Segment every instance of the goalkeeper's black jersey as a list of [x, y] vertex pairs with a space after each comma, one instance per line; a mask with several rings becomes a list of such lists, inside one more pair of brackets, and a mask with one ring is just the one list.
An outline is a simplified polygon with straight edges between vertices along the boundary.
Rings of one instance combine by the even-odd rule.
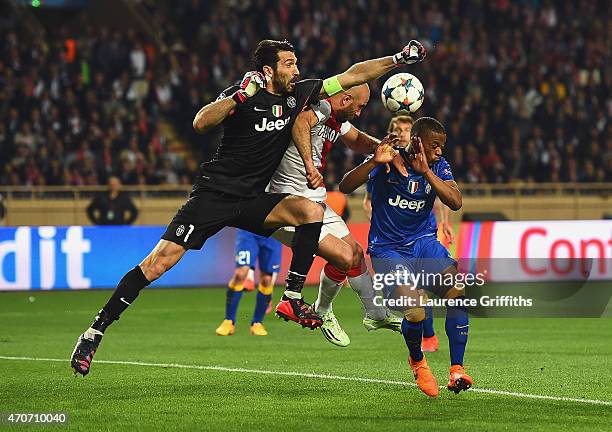
[[[291, 138], [291, 129], [298, 114], [306, 107], [317, 100], [322, 86], [322, 80], [310, 79], [297, 82], [292, 93], [281, 96], [274, 95], [263, 89], [243, 103], [238, 105], [235, 111], [223, 121], [223, 136], [216, 153], [210, 161], [201, 164], [198, 179], [194, 187], [195, 192], [202, 187], [211, 188], [235, 195], [248, 197], [263, 193], [266, 187], [289, 145]], [[221, 93], [220, 98], [230, 96], [240, 87], [232, 86]]]

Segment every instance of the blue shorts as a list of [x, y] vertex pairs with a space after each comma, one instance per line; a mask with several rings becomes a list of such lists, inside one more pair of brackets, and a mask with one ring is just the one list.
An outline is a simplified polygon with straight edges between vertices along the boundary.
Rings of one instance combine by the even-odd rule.
[[[382, 275], [396, 272], [398, 271], [412, 273], [416, 275], [421, 274], [419, 281], [418, 288], [423, 288], [432, 291], [438, 295], [445, 294], [449, 287], [440, 287], [432, 284], [433, 278], [425, 275], [435, 275], [440, 274], [449, 267], [454, 266], [456, 267], [457, 263], [451, 256], [449, 252], [437, 239], [435, 235], [419, 238], [409, 245], [387, 249], [370, 253], [376, 278], [378, 274]], [[385, 295], [390, 295], [396, 287], [385, 283]]]
[[282, 246], [280, 242], [270, 237], [266, 237], [254, 234], [248, 231], [238, 229], [237, 232], [235, 248], [236, 252], [235, 259], [236, 267], [248, 266], [254, 270], [257, 259], [260, 271], [270, 274], [278, 273], [280, 269], [281, 255]]

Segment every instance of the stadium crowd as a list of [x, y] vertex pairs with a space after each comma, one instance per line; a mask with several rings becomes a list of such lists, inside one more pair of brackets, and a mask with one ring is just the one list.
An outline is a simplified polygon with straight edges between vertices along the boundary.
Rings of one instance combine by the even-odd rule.
[[[427, 61], [409, 70], [420, 78], [426, 89], [425, 103], [415, 116], [430, 115], [445, 123], [448, 133], [446, 153], [457, 179], [466, 182], [591, 182], [612, 181], [611, 73], [606, 61], [610, 46], [606, 1], [536, 0], [483, 2], [478, 0], [424, 1], [297, 1], [279, 0], [217, 1], [185, 0], [169, 3], [144, 0], [139, 2], [146, 8], [167, 49], [162, 53], [132, 32], [91, 32], [76, 39], [78, 57], [68, 62], [66, 43], [71, 35], [61, 34], [47, 52], [39, 44], [25, 45], [12, 33], [2, 35], [5, 42], [0, 55], [0, 149], [2, 161], [9, 161], [2, 170], [1, 182], [13, 184], [88, 184], [102, 182], [109, 172], [116, 172], [126, 184], [190, 182], [196, 166], [168, 153], [166, 140], [157, 127], [157, 118], [164, 113], [191, 143], [201, 159], [211, 158], [218, 143], [218, 134], [201, 137], [190, 132], [191, 121], [197, 110], [250, 69], [250, 57], [255, 41], [264, 38], [289, 39], [296, 47], [302, 77], [326, 77], [346, 69], [353, 61], [387, 55], [414, 37], [428, 47]], [[382, 80], [372, 83], [371, 102], [355, 125], [375, 136], [384, 136], [390, 115], [378, 100]], [[338, 144], [328, 158], [326, 178], [331, 187], [362, 158]]]
[[191, 183], [197, 164], [187, 163], [176, 153], [168, 151], [168, 141], [157, 125], [160, 114], [167, 109], [171, 95], [164, 79], [156, 76], [149, 64], [156, 54], [154, 45], [144, 42], [134, 31], [109, 33], [105, 28], [97, 34], [90, 32], [78, 36], [68, 35], [64, 28], [45, 45], [41, 40], [25, 43], [14, 30], [0, 31], [0, 38], [5, 42], [0, 49], [0, 175], [0, 184], [19, 185], [103, 185], [113, 173], [126, 185]]

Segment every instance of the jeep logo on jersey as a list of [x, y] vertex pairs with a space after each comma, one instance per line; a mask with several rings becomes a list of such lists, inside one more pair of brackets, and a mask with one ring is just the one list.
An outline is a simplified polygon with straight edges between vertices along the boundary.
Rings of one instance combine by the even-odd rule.
[[403, 198], [398, 194], [395, 199], [389, 198], [388, 202], [391, 206], [398, 207], [401, 209], [406, 209], [413, 210], [416, 212], [418, 212], [424, 208], [426, 203], [424, 200], [415, 200], [409, 201]]
[[267, 131], [277, 130], [281, 130], [289, 123], [290, 117], [283, 120], [279, 119], [275, 121], [269, 121], [265, 116], [260, 124], [255, 124], [255, 130], [260, 132]]
[[410, 180], [409, 182], [408, 189], [411, 194], [413, 194], [417, 192], [419, 187], [419, 185], [418, 181], [414, 180]]
[[272, 114], [277, 118], [282, 116], [282, 110], [283, 112], [282, 105], [273, 105], [272, 108]]

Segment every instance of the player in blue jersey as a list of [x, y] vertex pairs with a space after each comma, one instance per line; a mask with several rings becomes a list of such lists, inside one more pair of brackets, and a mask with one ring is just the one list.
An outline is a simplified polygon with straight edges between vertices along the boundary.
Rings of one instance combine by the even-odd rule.
[[[387, 132], [396, 134], [398, 138], [397, 147], [407, 147], [410, 141], [410, 133], [414, 120], [409, 115], [396, 115], [390, 121], [388, 127]], [[434, 330], [433, 315], [433, 310], [432, 306], [425, 306], [426, 318], [424, 322], [422, 348], [423, 352], [436, 352], [439, 346], [439, 342]], [[452, 227], [449, 222], [449, 208], [441, 203], [438, 198], [434, 202], [433, 212], [436, 218], [437, 225], [450, 245], [454, 240], [454, 233]], [[363, 207], [369, 221], [371, 219], [372, 210], [371, 197], [371, 190], [373, 186], [373, 179], [367, 181], [366, 192], [364, 196]], [[396, 164], [396, 167], [406, 175], [405, 169], [403, 165]]]
[[[427, 298], [424, 288], [447, 300], [446, 331], [449, 341], [451, 364], [448, 389], [456, 393], [471, 388], [473, 381], [463, 368], [463, 360], [468, 334], [468, 317], [463, 289], [443, 283], [428, 284], [429, 275], [456, 275], [457, 263], [437, 239], [435, 217], [431, 212], [436, 196], [452, 210], [458, 210], [462, 204], [462, 196], [453, 178], [450, 167], [442, 155], [447, 136], [443, 125], [431, 117], [423, 117], [414, 122], [411, 132], [411, 143], [408, 148], [397, 150], [387, 145], [380, 145], [373, 155], [361, 165], [345, 175], [340, 185], [340, 190], [348, 194], [372, 178], [372, 217], [369, 235], [368, 248], [376, 274], [375, 279], [382, 281], [378, 276], [392, 276], [383, 288], [384, 298], [388, 306], [403, 312], [402, 332], [409, 351], [409, 362], [419, 388], [430, 397], [438, 397], [438, 386], [422, 352], [421, 345]], [[384, 166], [387, 162], [391, 169], [387, 172]], [[405, 176], [397, 166], [405, 168]], [[436, 281], [449, 280], [445, 277]]]
[[216, 334], [220, 336], [229, 336], [235, 333], [236, 312], [244, 289], [251, 291], [248, 284], [253, 283], [249, 276], [253, 271], [257, 260], [260, 271], [260, 275], [255, 307], [250, 329], [250, 334], [258, 336], [264, 336], [268, 334], [262, 323], [267, 309], [271, 300], [275, 279], [280, 268], [282, 244], [274, 239], [258, 235], [238, 228], [237, 233], [235, 251], [236, 268], [234, 274], [228, 284], [226, 295], [226, 307], [225, 318], [216, 330]]

